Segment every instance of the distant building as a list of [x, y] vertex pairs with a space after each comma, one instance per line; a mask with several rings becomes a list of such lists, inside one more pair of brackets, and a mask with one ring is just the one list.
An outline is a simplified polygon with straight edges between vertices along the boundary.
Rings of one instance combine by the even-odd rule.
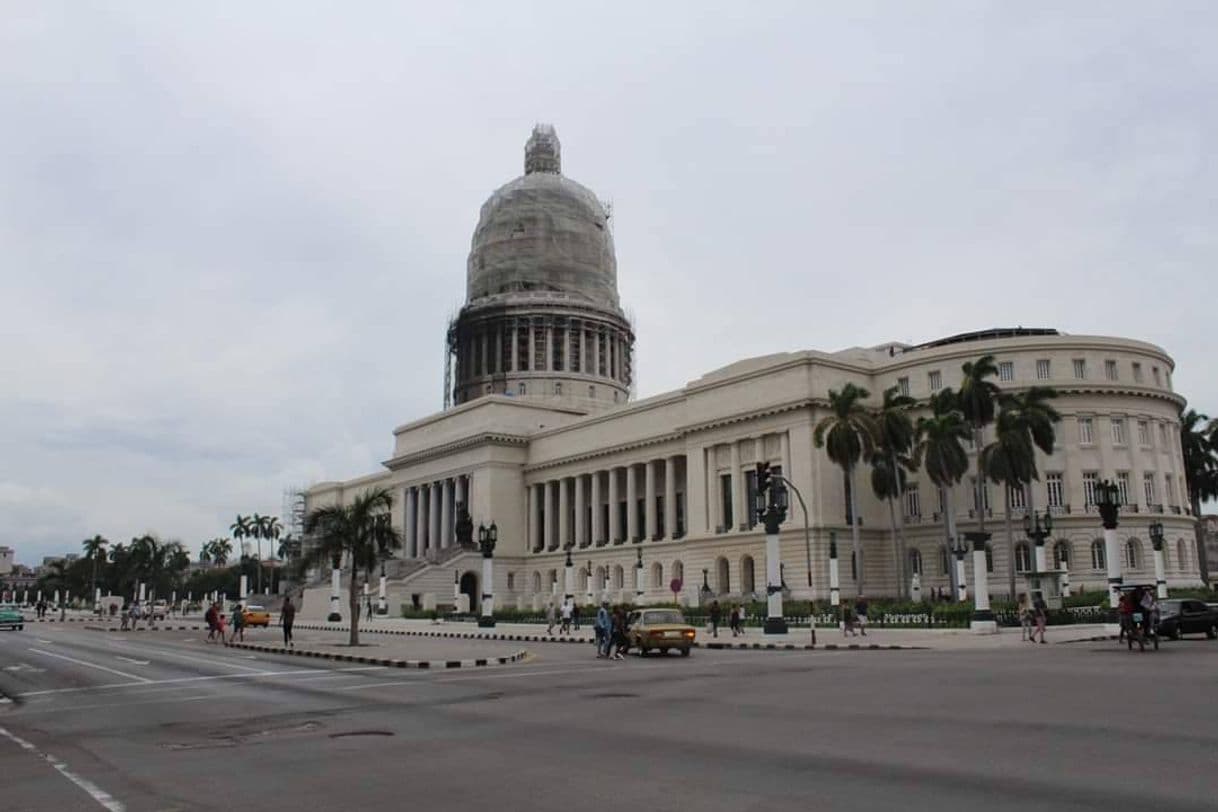
[[1218, 564], [1218, 514], [1209, 514], [1202, 517], [1204, 542], [1206, 553], [1206, 559], [1210, 564], [1210, 575], [1211, 581], [1218, 581], [1218, 577], [1215, 573], [1215, 568]]
[[12, 573], [14, 566], [15, 551], [11, 548], [6, 546], [0, 546], [0, 576], [8, 575]]

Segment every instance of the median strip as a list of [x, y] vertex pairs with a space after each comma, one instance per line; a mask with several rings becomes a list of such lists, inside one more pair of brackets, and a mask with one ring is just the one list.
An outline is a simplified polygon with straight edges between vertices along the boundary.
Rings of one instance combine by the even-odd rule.
[[443, 669], [470, 668], [509, 664], [521, 661], [528, 656], [527, 650], [521, 650], [506, 656], [479, 658], [464, 660], [410, 660], [335, 653], [306, 649], [299, 649], [253, 643], [235, 642], [227, 644], [231, 648], [237, 648], [273, 654], [319, 658], [335, 661], [365, 664], [392, 668]]

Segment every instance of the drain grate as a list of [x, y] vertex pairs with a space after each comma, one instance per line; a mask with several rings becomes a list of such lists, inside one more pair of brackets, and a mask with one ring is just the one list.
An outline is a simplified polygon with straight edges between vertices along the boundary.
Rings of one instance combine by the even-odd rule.
[[329, 734], [330, 738], [334, 739], [351, 737], [372, 736], [394, 736], [394, 732], [382, 730], [359, 730], [355, 731], [348, 731]]

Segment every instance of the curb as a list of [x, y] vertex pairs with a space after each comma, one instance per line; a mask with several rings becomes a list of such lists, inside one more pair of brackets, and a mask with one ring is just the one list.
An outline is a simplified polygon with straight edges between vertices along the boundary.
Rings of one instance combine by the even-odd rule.
[[[499, 641], [588, 644], [594, 644], [596, 640], [579, 637], [520, 634], [482, 634], [471, 632], [448, 632], [413, 630], [361, 628], [360, 633]], [[862, 644], [831, 644], [753, 643], [699, 642], [695, 641], [691, 647], [718, 650], [726, 649], [739, 650], [776, 650], [799, 651], [825, 650], [928, 650], [928, 647], [900, 645]], [[295, 628], [313, 631], [349, 631], [349, 627], [311, 624], [296, 624]]]
[[397, 668], [432, 669], [448, 669], [482, 667], [515, 663], [527, 657], [529, 653], [524, 649], [507, 656], [461, 660], [406, 660], [387, 658], [369, 657], [308, 650], [288, 649], [276, 646], [238, 642], [227, 644], [231, 648], [238, 648], [274, 654], [318, 658], [341, 662], [375, 665]]
[[1115, 641], [1119, 639], [1119, 635], [1101, 635], [1090, 637], [1073, 639], [1071, 640], [1057, 641], [1055, 645], [1066, 645], [1074, 643], [1095, 642]]
[[207, 631], [207, 627], [195, 625], [189, 626], [177, 626], [162, 624], [154, 627], [144, 626], [125, 630], [117, 626], [89, 626], [83, 627], [87, 630], [109, 632], [140, 632], [151, 631], [155, 632], [162, 631]]

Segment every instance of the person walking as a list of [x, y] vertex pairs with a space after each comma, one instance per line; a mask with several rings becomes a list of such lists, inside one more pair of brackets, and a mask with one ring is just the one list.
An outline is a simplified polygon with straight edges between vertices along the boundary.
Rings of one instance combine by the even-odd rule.
[[1018, 614], [1021, 625], [1021, 640], [1026, 641], [1030, 641], [1033, 636], [1033, 613], [1030, 601], [1026, 592], [1020, 592], [1018, 600]]
[[565, 600], [561, 609], [561, 620], [560, 633], [566, 635], [570, 633], [572, 620], [572, 610], [573, 608], [571, 600]]
[[290, 596], [286, 598], [280, 614], [280, 624], [283, 629], [284, 647], [294, 647], [292, 630], [296, 613], [296, 608]]
[[624, 609], [620, 606], [613, 612], [612, 623], [612, 641], [614, 648], [612, 659], [619, 660], [624, 660], [629, 648], [628, 629], [626, 615]]
[[581, 616], [579, 602], [574, 602], [572, 608], [572, 618], [574, 629], [575, 631], [579, 631], [581, 627]]
[[1033, 601], [1033, 608], [1035, 627], [1031, 639], [1034, 643], [1037, 635], [1039, 635], [1039, 643], [1046, 644], [1045, 633], [1047, 621], [1047, 614], [1048, 608], [1041, 592], [1036, 592]]
[[740, 616], [740, 607], [733, 603], [729, 617], [729, 623], [733, 638], [740, 634], [741, 619]]
[[604, 658], [608, 657], [609, 641], [609, 636], [611, 628], [611, 621], [607, 602], [603, 602], [597, 612], [594, 622], [594, 633], [598, 658]]
[[857, 600], [854, 608], [856, 617], [857, 627], [862, 635], [866, 637], [866, 630], [868, 619], [869, 604], [865, 596], [860, 595]]
[[712, 601], [709, 610], [709, 614], [712, 636], [717, 638], [718, 634], [718, 628], [721, 618], [721, 608], [717, 599]]
[[368, 620], [372, 619], [373, 615], [373, 604], [370, 596], [366, 598], [365, 605], [365, 619]]
[[212, 603], [205, 612], [204, 619], [208, 629], [207, 642], [215, 642], [217, 632], [219, 631], [219, 611], [216, 604]]
[[121, 610], [121, 620], [120, 631], [127, 631], [130, 627], [130, 619], [131, 615], [129, 606], [124, 605]]
[[230, 645], [239, 638], [244, 643], [243, 633], [245, 625], [244, 610], [242, 604], [238, 603], [234, 608], [232, 614], [232, 632], [228, 642]]
[[857, 636], [857, 632], [855, 628], [855, 623], [854, 608], [847, 602], [842, 604], [840, 608], [842, 619], [842, 626], [843, 636]]
[[547, 634], [553, 637], [556, 614], [555, 607], [552, 600], [547, 603], [545, 618], [547, 622]]

